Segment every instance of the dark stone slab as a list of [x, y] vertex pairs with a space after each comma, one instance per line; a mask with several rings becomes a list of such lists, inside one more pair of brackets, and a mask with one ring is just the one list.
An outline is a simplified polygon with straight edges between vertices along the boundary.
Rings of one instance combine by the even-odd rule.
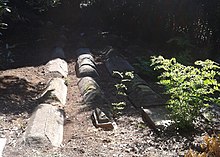
[[99, 77], [99, 75], [97, 71], [92, 66], [88, 65], [83, 65], [85, 66], [82, 66], [79, 68], [76, 67], [76, 74], [78, 78], [87, 77], [87, 76], [95, 78]]
[[[95, 64], [94, 59], [91, 54], [87, 54], [86, 52], [88, 51], [85, 50], [85, 54], [80, 54], [77, 60], [76, 69], [77, 78], [78, 77], [84, 77], [89, 76], [94, 78], [99, 77], [98, 73], [96, 69], [96, 65]], [[84, 51], [83, 52], [79, 51], [81, 53], [83, 53]]]
[[105, 63], [106, 67], [111, 75], [113, 74], [113, 71], [125, 72], [130, 71], [135, 71], [134, 67], [131, 65], [130, 64], [130, 63], [121, 57], [119, 56], [113, 56], [109, 58], [108, 58]]
[[92, 119], [95, 126], [98, 127], [103, 128], [105, 130], [111, 130], [115, 128], [116, 124], [109, 119], [111, 118], [108, 118], [106, 114], [102, 111], [100, 110], [102, 109], [96, 108], [92, 115]]
[[81, 60], [87, 59], [91, 60], [95, 65], [94, 57], [90, 54], [83, 54], [79, 56], [78, 55], [77, 62], [80, 63], [83, 61]]
[[159, 95], [148, 86], [146, 82], [137, 75], [135, 74], [133, 79], [129, 82], [126, 84], [127, 88], [126, 94], [127, 93], [130, 100], [136, 107], [147, 107], [160, 105], [164, 105], [165, 103], [165, 102], [160, 95]]
[[88, 103], [96, 101], [96, 102], [101, 99], [103, 98], [103, 93], [102, 93], [100, 88], [99, 86], [93, 78], [89, 77], [84, 77], [79, 80], [78, 85], [81, 95], [82, 94], [85, 101], [86, 102]]
[[95, 63], [91, 60], [88, 58], [83, 58], [85, 59], [78, 60], [77, 63], [79, 68], [85, 65], [88, 65], [94, 68], [95, 70], [96, 66]]
[[166, 107], [167, 106], [155, 106], [157, 107], [141, 108], [142, 112], [142, 117], [143, 119], [150, 127], [154, 129], [163, 127], [167, 127], [171, 125], [172, 123], [171, 119], [169, 117], [169, 112]]

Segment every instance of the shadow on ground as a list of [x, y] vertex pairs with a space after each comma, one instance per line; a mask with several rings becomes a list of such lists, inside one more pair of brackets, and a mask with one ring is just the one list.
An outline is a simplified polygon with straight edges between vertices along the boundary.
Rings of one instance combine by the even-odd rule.
[[19, 114], [25, 112], [31, 113], [37, 105], [38, 105], [34, 99], [40, 92], [42, 90], [39, 90], [41, 85], [35, 85], [25, 80], [18, 77], [10, 76], [3, 76], [5, 77], [0, 77], [0, 96], [1, 94], [0, 101], [0, 113], [7, 114]]

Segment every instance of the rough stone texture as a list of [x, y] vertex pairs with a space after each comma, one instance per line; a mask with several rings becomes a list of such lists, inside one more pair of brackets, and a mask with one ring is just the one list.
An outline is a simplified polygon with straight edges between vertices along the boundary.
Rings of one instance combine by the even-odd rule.
[[97, 116], [97, 119], [99, 123], [105, 123], [110, 122], [110, 120], [103, 111], [101, 111], [98, 107], [97, 109], [96, 107], [95, 112]]
[[66, 78], [68, 74], [68, 66], [67, 62], [62, 59], [58, 58], [53, 60], [52, 60], [47, 63], [46, 66], [49, 72], [52, 73], [60, 73], [62, 77], [65, 77]]
[[92, 119], [95, 126], [98, 127], [103, 128], [105, 130], [110, 130], [114, 129], [114, 125], [115, 126], [113, 122], [111, 122], [111, 121], [105, 114], [105, 113], [100, 110], [101, 109], [96, 108], [92, 115]]
[[162, 105], [165, 103], [163, 99], [162, 99], [160, 95], [159, 95], [155, 92], [148, 86], [146, 82], [137, 75], [135, 74], [133, 79], [125, 85], [128, 87], [127, 91], [126, 91], [129, 97], [129, 98], [133, 103], [136, 107], [142, 107]]
[[61, 58], [61, 59], [65, 59], [66, 57], [65, 56], [65, 52], [64, 54], [63, 48], [59, 47], [55, 47], [52, 53], [52, 59]]
[[87, 76], [94, 77], [94, 78], [99, 76], [97, 70], [96, 71], [96, 66], [94, 60], [94, 58], [90, 55], [92, 54], [82, 54], [78, 57], [76, 67], [77, 77], [85, 77]]
[[113, 56], [115, 57], [111, 57], [106, 60], [105, 64], [108, 70], [111, 75], [113, 74], [113, 71], [125, 72], [128, 71], [135, 71], [134, 67], [131, 66], [129, 62], [123, 59], [122, 57], [118, 56]]
[[136, 107], [145, 107], [149, 106], [147, 107], [153, 106], [160, 105], [164, 104], [164, 102], [160, 96], [156, 93], [149, 87], [145, 85], [139, 85], [132, 89], [134, 90], [128, 94], [129, 98], [133, 103]]
[[80, 63], [83, 61], [81, 60], [87, 59], [91, 60], [93, 63], [95, 62], [93, 56], [90, 54], [83, 54], [79, 56], [78, 55], [77, 62]]
[[0, 138], [0, 157], [2, 157], [2, 155], [4, 148], [6, 144], [7, 139], [5, 138]]
[[159, 106], [155, 107], [147, 108], [142, 108], [143, 110], [142, 116], [143, 118], [145, 117], [146, 119], [146, 116], [150, 116], [149, 117], [152, 121], [153, 123], [154, 121], [155, 126], [168, 126], [170, 125], [172, 121], [169, 119], [168, 114], [169, 113], [165, 106]]
[[101, 98], [102, 100], [103, 95], [99, 86], [93, 78], [89, 77], [83, 77], [83, 78], [79, 80], [78, 85], [80, 92], [83, 95], [85, 102], [91, 102], [96, 101], [96, 102], [100, 100]]
[[83, 58], [85, 59], [81, 59], [80, 62], [78, 59], [77, 63], [79, 68], [80, 68], [85, 65], [88, 65], [94, 68], [95, 70], [96, 66], [95, 63], [89, 59], [87, 58]]
[[76, 71], [77, 77], [80, 77], [78, 78], [89, 76], [95, 78], [99, 76], [97, 71], [96, 68], [95, 62], [93, 56], [91, 54], [89, 49], [87, 48], [81, 48], [76, 51], [78, 58], [77, 57]]
[[40, 104], [32, 115], [29, 121], [26, 131], [24, 135], [24, 141], [26, 145], [37, 147], [43, 147], [49, 145], [55, 146], [58, 147], [61, 145], [63, 138], [63, 133], [64, 115], [63, 111], [58, 108], [57, 106], [53, 106], [49, 104]]
[[78, 78], [89, 76], [95, 78], [99, 77], [99, 75], [95, 68], [90, 65], [84, 65], [79, 68], [76, 68], [76, 73]]
[[65, 81], [63, 79], [59, 78], [54, 78], [49, 82], [48, 86], [44, 92], [42, 93], [41, 98], [42, 99], [46, 100], [44, 101], [47, 102], [56, 103], [64, 105], [66, 104], [67, 90], [67, 86], [65, 85]]

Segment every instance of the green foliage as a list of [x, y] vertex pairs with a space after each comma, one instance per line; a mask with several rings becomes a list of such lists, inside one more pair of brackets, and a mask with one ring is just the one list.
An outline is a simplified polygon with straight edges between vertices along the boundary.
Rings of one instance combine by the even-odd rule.
[[133, 80], [134, 76], [134, 72], [125, 72], [113, 71], [113, 76], [118, 76], [120, 78], [120, 82], [117, 84], [115, 86], [117, 90], [119, 95], [126, 95], [125, 91], [127, 90], [126, 83], [126, 82], [130, 82], [132, 78]]
[[134, 64], [135, 68], [141, 71], [140, 72], [140, 73], [148, 76], [154, 79], [155, 77], [156, 79], [157, 74], [155, 74], [155, 72], [151, 66], [150, 67], [151, 63], [151, 62], [149, 58], [143, 57], [137, 57], [136, 60], [137, 58], [137, 63]]
[[124, 109], [126, 105], [126, 103], [124, 102], [119, 102], [117, 103], [112, 103], [113, 109], [113, 111], [114, 115], [118, 115], [121, 114], [121, 111], [124, 110]]
[[220, 84], [216, 78], [220, 76], [220, 72], [218, 71], [220, 68], [218, 64], [210, 60], [200, 61], [196, 61], [194, 66], [186, 66], [181, 64], [177, 62], [175, 58], [169, 59], [165, 59], [161, 56], [156, 57], [154, 55], [151, 60], [155, 70], [161, 70], [163, 71], [159, 77], [160, 83], [166, 87], [166, 94], [170, 94], [170, 98], [168, 102], [168, 107], [171, 111], [171, 116], [172, 118], [179, 128], [191, 127], [196, 118], [200, 116], [202, 109], [209, 107], [210, 103], [214, 102], [219, 103], [220, 97], [218, 97], [220, 92]]
[[[113, 71], [113, 76], [114, 76], [120, 79], [119, 84], [118, 82], [115, 86], [119, 95], [127, 96], [126, 92], [127, 90], [127, 86], [126, 84], [131, 81], [134, 77], [134, 73], [133, 71], [129, 72], [125, 72]], [[123, 102], [113, 103], [112, 102], [113, 109], [113, 113], [114, 115], [118, 115], [121, 114], [121, 111], [124, 110], [125, 106], [126, 106], [126, 102], [125, 102], [121, 101]]]

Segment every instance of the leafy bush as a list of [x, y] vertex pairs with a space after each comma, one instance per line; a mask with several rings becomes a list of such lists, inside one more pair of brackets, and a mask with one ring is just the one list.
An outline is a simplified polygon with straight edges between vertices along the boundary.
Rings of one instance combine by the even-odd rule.
[[193, 126], [193, 122], [200, 116], [202, 109], [208, 107], [213, 102], [219, 103], [220, 97], [218, 97], [220, 92], [220, 84], [216, 79], [220, 74], [219, 70], [220, 68], [218, 64], [210, 60], [200, 61], [196, 61], [195, 64], [197, 66], [186, 66], [181, 64], [177, 62], [175, 58], [169, 59], [165, 59], [161, 56], [157, 57], [153, 56], [151, 60], [152, 62], [151, 66], [154, 66], [154, 70], [163, 70], [159, 77], [160, 83], [166, 87], [166, 94], [170, 94], [170, 98], [168, 101], [168, 107], [171, 111], [171, 117], [177, 125], [177, 127], [182, 128], [188, 128]]
[[113, 71], [113, 76], [120, 78], [120, 82], [115, 85], [115, 86], [117, 90], [119, 95], [123, 95], [126, 96], [126, 92], [124, 92], [128, 90], [127, 89], [126, 82], [130, 82], [134, 77], [134, 73], [133, 71], [129, 72], [130, 71], [126, 72]]

